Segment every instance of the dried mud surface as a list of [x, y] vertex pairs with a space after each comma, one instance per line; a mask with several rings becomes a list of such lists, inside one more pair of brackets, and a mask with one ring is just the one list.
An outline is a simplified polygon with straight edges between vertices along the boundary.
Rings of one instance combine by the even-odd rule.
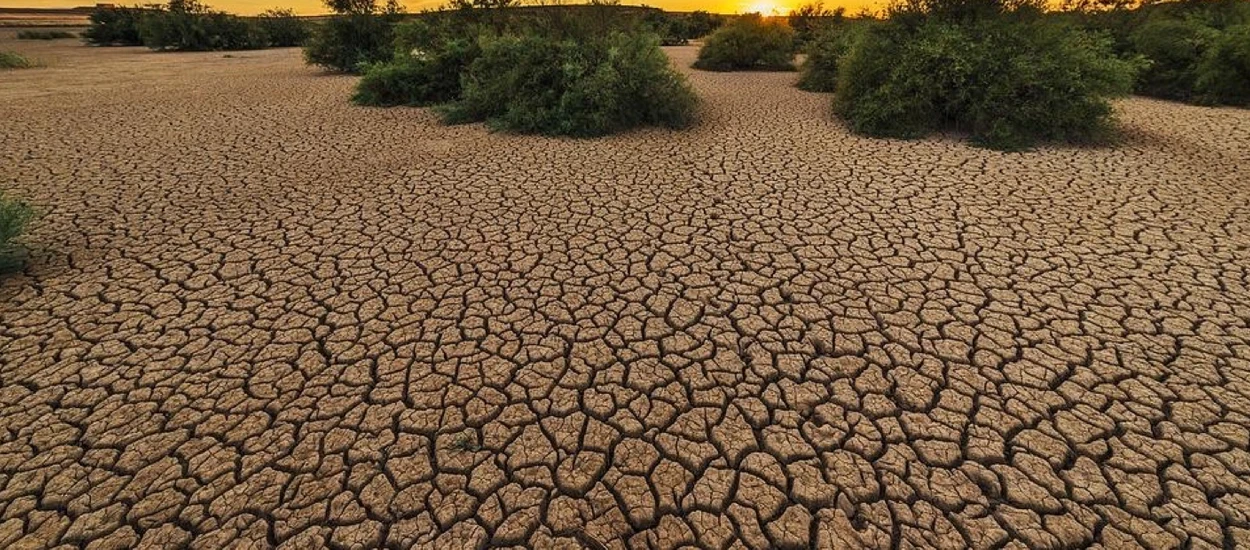
[[[346, 103], [354, 79], [304, 68], [297, 50], [181, 55], [0, 39], [0, 45], [50, 60], [47, 68], [4, 73], [0, 83], [0, 184], [42, 207], [32, 265], [0, 281], [0, 548], [394, 547], [1010, 547], [1240, 547], [1250, 543], [1250, 111], [1200, 108], [1141, 99], [1120, 102], [1128, 138], [1114, 149], [1047, 148], [1015, 155], [978, 150], [946, 137], [909, 142], [854, 137], [830, 117], [827, 97], [793, 89], [793, 74], [690, 74], [706, 105], [702, 124], [687, 133], [647, 130], [595, 141], [496, 135], [479, 126], [443, 127], [424, 109], [363, 109]], [[688, 66], [694, 49], [673, 48], [676, 63]]]

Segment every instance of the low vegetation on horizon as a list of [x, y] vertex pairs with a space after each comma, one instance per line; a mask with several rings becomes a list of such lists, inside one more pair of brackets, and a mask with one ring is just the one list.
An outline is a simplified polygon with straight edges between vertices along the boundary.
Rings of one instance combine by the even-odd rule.
[[101, 7], [91, 13], [90, 26], [83, 36], [90, 44], [105, 46], [144, 46], [161, 51], [199, 51], [260, 49], [270, 47], [292, 47], [302, 45], [309, 34], [308, 24], [289, 10], [268, 10], [255, 17], [242, 17], [214, 10], [197, 0], [170, 0], [167, 4], [138, 7]]
[[523, 133], [587, 137], [603, 135], [642, 126], [685, 127], [694, 120], [697, 100], [686, 79], [674, 70], [660, 47], [663, 33], [680, 32], [676, 37], [684, 41], [700, 30], [701, 15], [690, 16], [691, 24], [656, 17], [660, 10], [606, 5], [536, 11], [502, 11], [511, 3], [476, 0], [399, 23], [397, 13], [361, 2], [330, 6], [342, 13], [322, 26], [305, 51], [308, 61], [334, 70], [363, 72], [353, 102], [376, 106], [436, 106], [447, 123], [485, 122], [492, 128]]

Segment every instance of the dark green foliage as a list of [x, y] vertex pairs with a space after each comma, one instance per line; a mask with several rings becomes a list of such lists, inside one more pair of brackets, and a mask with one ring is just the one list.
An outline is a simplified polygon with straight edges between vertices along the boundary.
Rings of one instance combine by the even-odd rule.
[[1250, 3], [1243, 0], [1177, 0], [1166, 2], [1151, 2], [1134, 9], [1088, 10], [1074, 12], [1064, 16], [1087, 28], [1100, 30], [1112, 35], [1117, 53], [1126, 58], [1143, 57], [1149, 62], [1138, 81], [1136, 92], [1166, 99], [1203, 103], [1245, 105], [1244, 97], [1250, 84], [1239, 71], [1234, 52], [1245, 42], [1236, 29], [1250, 23]]
[[184, 51], [245, 50], [265, 48], [267, 44], [266, 37], [259, 27], [240, 17], [224, 13], [208, 11], [168, 10], [149, 14], [140, 21], [140, 34], [144, 45], [155, 50]]
[[694, 64], [695, 68], [716, 71], [753, 70], [793, 70], [794, 44], [794, 32], [781, 18], [764, 18], [757, 14], [747, 14], [722, 27], [707, 38]]
[[797, 49], [802, 50], [828, 27], [837, 25], [841, 23], [845, 14], [845, 7], [838, 7], [832, 10], [826, 9], [821, 2], [817, 2], [805, 4], [790, 12], [787, 17], [787, 22], [794, 31], [794, 38]]
[[274, 47], [290, 47], [301, 46], [309, 36], [308, 26], [290, 10], [279, 10], [275, 9], [262, 12], [256, 19], [256, 23], [262, 32], [269, 46]]
[[143, 16], [156, 10], [134, 7], [102, 7], [94, 10], [89, 17], [90, 27], [83, 33], [83, 37], [91, 44], [105, 46], [136, 46], [143, 45], [139, 30], [139, 23]]
[[23, 40], [48, 40], [67, 39], [76, 38], [75, 34], [67, 31], [45, 30], [22, 30], [17, 33], [16, 38]]
[[389, 61], [393, 54], [393, 19], [385, 15], [359, 14], [348, 14], [334, 17], [324, 22], [312, 35], [305, 46], [304, 55], [308, 63], [318, 65], [330, 70], [344, 72], [356, 72], [368, 65]]
[[1242, 106], [1250, 106], [1250, 24], [1227, 27], [1212, 43], [1198, 67], [1196, 86], [1203, 100], [1211, 103]]
[[[353, 100], [356, 104], [378, 106], [425, 106], [449, 102], [457, 99], [461, 92], [461, 75], [479, 54], [476, 39], [459, 37], [449, 39], [436, 45], [420, 41], [416, 43], [426, 43], [424, 48], [410, 47], [401, 49], [393, 62], [370, 65], [358, 85]], [[402, 44], [406, 41], [396, 40]]]
[[687, 14], [685, 26], [687, 33], [687, 38], [692, 39], [701, 38], [710, 34], [721, 27], [725, 23], [725, 18], [718, 14], [712, 14], [703, 10], [697, 10]]
[[876, 136], [913, 138], [941, 129], [952, 129], [969, 133], [975, 142], [996, 149], [1021, 149], [1042, 141], [1084, 141], [1098, 137], [1108, 128], [1113, 113], [1107, 99], [1129, 92], [1138, 67], [1136, 63], [1113, 56], [1109, 40], [1064, 26], [1037, 21], [1004, 18], [964, 19], [960, 22], [929, 18], [913, 24], [892, 23], [868, 30], [843, 59], [839, 68], [834, 108], [855, 131]]
[[36, 65], [27, 58], [15, 52], [7, 51], [0, 51], [0, 69], [13, 69], [30, 68]]
[[34, 217], [34, 211], [30, 206], [19, 200], [7, 197], [4, 192], [0, 190], [0, 272], [5, 272], [20, 266], [22, 249], [19, 240]]
[[1220, 33], [1194, 20], [1159, 18], [1150, 21], [1135, 30], [1130, 37], [1136, 52], [1145, 56], [1150, 62], [1149, 68], [1142, 75], [1137, 89], [1142, 93], [1157, 97], [1179, 100], [1194, 100], [1197, 77], [1197, 67], [1208, 45]]
[[800, 76], [797, 86], [803, 90], [817, 92], [833, 92], [836, 86], [839, 62], [850, 50], [856, 39], [862, 34], [865, 24], [852, 25], [844, 23], [826, 26], [806, 45], [807, 55], [800, 68]]
[[463, 87], [461, 99], [444, 110], [446, 121], [453, 123], [485, 121], [495, 128], [525, 133], [579, 136], [596, 136], [642, 126], [684, 127], [693, 121], [697, 100], [687, 82], [669, 66], [669, 61], [653, 35], [614, 33], [608, 36], [581, 40], [551, 38], [535, 34], [502, 36], [483, 39], [480, 54], [462, 77]]

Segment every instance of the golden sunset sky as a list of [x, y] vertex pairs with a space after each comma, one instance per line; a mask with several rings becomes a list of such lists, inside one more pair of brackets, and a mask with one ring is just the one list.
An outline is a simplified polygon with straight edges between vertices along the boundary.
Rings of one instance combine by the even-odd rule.
[[[690, 11], [700, 9], [718, 13], [742, 13], [756, 11], [767, 13], [785, 14], [792, 8], [811, 0], [649, 0], [645, 2], [622, 0], [623, 4], [637, 5], [644, 4], [672, 11]], [[208, 5], [216, 9], [244, 15], [253, 14], [272, 8], [290, 8], [303, 15], [323, 14], [328, 11], [320, 0], [205, 0]], [[0, 7], [9, 8], [25, 7], [36, 8], [66, 8], [95, 5], [95, 1], [71, 0], [0, 0]], [[865, 6], [880, 7], [885, 5], [886, 0], [832, 0], [823, 3], [829, 8], [844, 6], [849, 14], [853, 14]], [[403, 2], [410, 12], [436, 8], [446, 0], [410, 0]], [[126, 5], [155, 2], [161, 0], [107, 0], [120, 5]], [[586, 0], [565, 0], [565, 4], [586, 3]]]

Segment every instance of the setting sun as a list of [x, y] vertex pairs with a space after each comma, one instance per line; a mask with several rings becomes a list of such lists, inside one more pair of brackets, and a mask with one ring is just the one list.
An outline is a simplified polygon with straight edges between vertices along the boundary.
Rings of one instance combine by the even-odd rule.
[[769, 16], [782, 15], [784, 12], [776, 3], [765, 0], [749, 4], [740, 11], [743, 13], [758, 13], [765, 16]]

